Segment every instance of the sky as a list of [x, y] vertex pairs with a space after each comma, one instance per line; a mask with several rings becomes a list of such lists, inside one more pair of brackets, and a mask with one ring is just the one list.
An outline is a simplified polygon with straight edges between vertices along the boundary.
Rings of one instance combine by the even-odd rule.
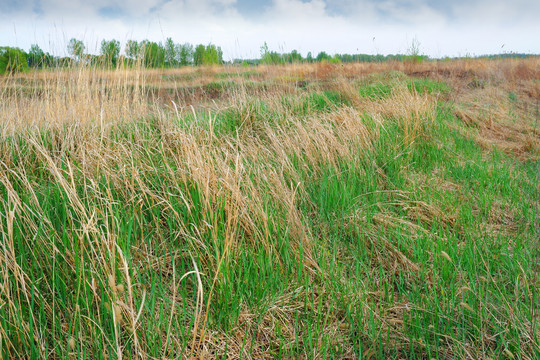
[[295, 49], [306, 56], [308, 52], [346, 53], [384, 54], [407, 53], [415, 42], [419, 47], [420, 53], [432, 57], [481, 55], [511, 52], [540, 54], [540, 0], [296, 0], [0, 0], [0, 46], [16, 46], [28, 51], [31, 44], [37, 44], [44, 50], [60, 56], [67, 55], [66, 45], [71, 38], [82, 39], [90, 53], [98, 53], [101, 39], [117, 39], [124, 45], [128, 39], [140, 40], [147, 39], [158, 42], [170, 37], [177, 43], [207, 44], [212, 43], [222, 47], [225, 60], [237, 58], [259, 58], [261, 45], [266, 42], [271, 51], [289, 52]]

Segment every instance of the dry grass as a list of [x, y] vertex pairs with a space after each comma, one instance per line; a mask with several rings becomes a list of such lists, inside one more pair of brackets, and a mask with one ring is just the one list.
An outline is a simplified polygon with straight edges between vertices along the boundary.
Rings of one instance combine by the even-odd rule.
[[[484, 196], [467, 197], [465, 180], [450, 180], [444, 170], [424, 173], [414, 168], [423, 150], [414, 150], [431, 141], [440, 127], [440, 101], [454, 102], [457, 119], [449, 125], [490, 151], [492, 145], [520, 160], [538, 159], [540, 138], [536, 123], [540, 73], [538, 58], [517, 61], [464, 60], [451, 62], [272, 66], [249, 69], [221, 68], [166, 70], [123, 70], [71, 69], [0, 78], [0, 177], [1, 189], [0, 306], [0, 352], [7, 357], [98, 357], [106, 351], [110, 357], [171, 358], [265, 358], [286, 357], [309, 358], [376, 358], [381, 356], [483, 358], [500, 353], [502, 344], [527, 360], [539, 352], [536, 332], [537, 306], [523, 299], [538, 289], [530, 270], [514, 268], [521, 278], [508, 278], [471, 242], [487, 235], [532, 236], [531, 221], [521, 218], [514, 202], [497, 193], [486, 209]], [[406, 75], [426, 77], [450, 84], [450, 93], [418, 90]], [[390, 93], [376, 97], [361, 96], [357, 87], [365, 83], [390, 85]], [[444, 293], [449, 283], [475, 289], [477, 297]], [[497, 268], [485, 277], [494, 287], [470, 283], [481, 271]], [[469, 246], [476, 256], [476, 269], [463, 257]], [[519, 305], [530, 310], [513, 309], [507, 293], [514, 293]], [[483, 221], [470, 222], [458, 205]], [[439, 324], [454, 324], [454, 317], [462, 320], [459, 328], [448, 329]], [[433, 329], [425, 325], [435, 316], [441, 317]], [[240, 293], [240, 303], [223, 305]], [[268, 282], [268, 290], [258, 290], [262, 280]], [[507, 326], [507, 335], [491, 333]], [[232, 317], [229, 328], [219, 322]], [[464, 250], [451, 244], [458, 239]], [[436, 316], [433, 304], [441, 305]], [[525, 263], [528, 255], [519, 253]]]

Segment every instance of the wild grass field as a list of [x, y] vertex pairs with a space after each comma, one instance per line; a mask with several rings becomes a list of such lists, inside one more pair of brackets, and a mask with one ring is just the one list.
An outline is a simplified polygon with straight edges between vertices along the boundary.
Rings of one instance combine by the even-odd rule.
[[540, 358], [540, 105], [540, 57], [526, 59], [433, 61], [418, 63], [349, 64], [300, 64], [281, 66], [188, 68], [168, 70], [74, 68], [0, 77], [0, 352], [3, 358], [102, 359], [536, 359]]

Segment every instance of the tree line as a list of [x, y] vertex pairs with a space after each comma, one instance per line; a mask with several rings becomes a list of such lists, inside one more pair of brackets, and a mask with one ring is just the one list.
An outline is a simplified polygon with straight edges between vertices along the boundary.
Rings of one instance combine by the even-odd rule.
[[131, 65], [139, 63], [146, 67], [153, 68], [167, 68], [191, 65], [211, 65], [223, 63], [223, 53], [220, 47], [213, 44], [204, 45], [202, 44], [195, 46], [189, 43], [182, 44], [173, 42], [172, 38], [167, 38], [164, 43], [152, 42], [148, 40], [143, 40], [139, 42], [135, 40], [128, 40], [125, 45], [123, 55], [120, 55], [121, 51], [121, 45], [119, 41], [114, 39], [110, 40], [102, 40], [99, 55], [94, 55], [85, 53], [85, 46], [82, 41], [73, 38], [69, 42], [67, 48], [72, 60], [78, 63], [82, 62], [86, 64], [102, 65], [109, 67], [115, 67], [120, 64]]
[[[28, 52], [18, 48], [10, 47], [0, 47], [0, 74], [28, 71], [30, 69], [68, 67], [79, 64], [111, 68], [119, 66], [132, 66], [139, 65], [149, 68], [171, 68], [185, 66], [224, 64], [222, 48], [211, 43], [207, 45], [200, 44], [195, 46], [189, 43], [176, 43], [169, 37], [163, 42], [127, 40], [122, 50], [120, 41], [114, 39], [101, 41], [99, 55], [89, 54], [83, 41], [75, 38], [70, 39], [66, 49], [69, 56], [63, 57], [55, 56], [45, 52], [36, 44], [32, 44]], [[266, 42], [260, 48], [260, 59], [235, 59], [228, 63], [247, 65], [325, 62], [334, 63], [363, 62], [402, 61], [410, 60], [411, 55], [378, 55], [356, 54], [340, 54], [330, 55], [323, 51], [314, 56], [309, 52], [305, 58], [296, 49], [289, 52], [281, 53], [270, 50]], [[415, 55], [415, 60], [421, 61], [426, 60], [427, 56]]]
[[[19, 48], [13, 47], [0, 47], [0, 74], [28, 71], [30, 69], [68, 67], [80, 64], [111, 68], [119, 66], [132, 66], [139, 65], [149, 68], [172, 68], [184, 66], [192, 66], [224, 64], [222, 48], [211, 43], [207, 45], [200, 44], [195, 46], [189, 43], [175, 43], [171, 37], [162, 42], [127, 40], [122, 51], [120, 41], [114, 39], [101, 41], [99, 55], [89, 54], [83, 41], [72, 37], [67, 45], [67, 52], [69, 56], [64, 57], [54, 56], [45, 52], [37, 45], [33, 44], [27, 52]], [[254, 59], [235, 59], [227, 63], [246, 65], [326, 62], [331, 63], [404, 61], [420, 62], [429, 60], [428, 56], [419, 54], [418, 45], [413, 43], [414, 50], [409, 50], [407, 54], [384, 55], [356, 54], [339, 54], [329, 55], [323, 50], [314, 57], [310, 51], [305, 58], [296, 50], [282, 53], [270, 50], [266, 42], [260, 47], [260, 58]], [[498, 55], [484, 55], [479, 57], [497, 58], [506, 57], [527, 57], [532, 55], [526, 54], [507, 53]]]
[[[261, 56], [260, 59], [248, 60], [249, 62], [257, 64], [277, 64], [298, 63], [305, 62], [310, 63], [317, 62], [340, 63], [367, 62], [405, 61], [412, 61], [421, 62], [429, 59], [429, 57], [425, 55], [413, 54], [379, 55], [361, 54], [338, 54], [330, 55], [323, 51], [320, 52], [314, 57], [310, 51], [304, 59], [297, 50], [293, 50], [289, 53], [278, 53], [278, 52], [270, 50], [266, 42], [261, 47], [260, 52]], [[238, 62], [244, 62], [247, 60], [234, 60]]]
[[122, 54], [120, 41], [114, 39], [101, 41], [99, 55], [89, 54], [83, 40], [72, 38], [68, 42], [66, 51], [70, 55], [66, 57], [55, 56], [45, 52], [37, 45], [33, 44], [27, 52], [19, 48], [11, 47], [0, 47], [0, 74], [19, 72], [24, 72], [33, 69], [67, 67], [79, 64], [111, 68], [115, 68], [120, 65], [129, 66], [141, 65], [148, 68], [170, 68], [184, 66], [214, 65], [224, 63], [222, 48], [211, 43], [207, 45], [200, 44], [195, 46], [189, 43], [175, 43], [171, 38], [167, 38], [164, 43], [160, 42], [128, 40], [125, 45]]

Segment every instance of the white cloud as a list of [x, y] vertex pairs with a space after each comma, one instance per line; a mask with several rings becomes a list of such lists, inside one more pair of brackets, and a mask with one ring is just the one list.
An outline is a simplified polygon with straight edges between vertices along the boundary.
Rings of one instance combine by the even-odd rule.
[[318, 19], [327, 17], [326, 8], [326, 3], [321, 0], [312, 0], [308, 2], [304, 2], [300, 0], [274, 0], [273, 5], [269, 12], [267, 14], [277, 18], [275, 20], [293, 19], [291, 20], [306, 19]]
[[453, 8], [457, 22], [474, 25], [482, 25], [487, 24], [503, 26], [528, 25], [538, 24], [538, 19], [540, 16], [540, 2], [535, 0], [515, 0], [511, 1], [497, 0], [477, 0], [473, 1], [461, 2], [454, 5]]
[[446, 16], [432, 7], [422, 1], [417, 1], [405, 3], [403, 1], [393, 0], [389, 0], [385, 1], [377, 2], [376, 8], [379, 18], [386, 23], [418, 24], [431, 24], [445, 22], [447, 18]]

